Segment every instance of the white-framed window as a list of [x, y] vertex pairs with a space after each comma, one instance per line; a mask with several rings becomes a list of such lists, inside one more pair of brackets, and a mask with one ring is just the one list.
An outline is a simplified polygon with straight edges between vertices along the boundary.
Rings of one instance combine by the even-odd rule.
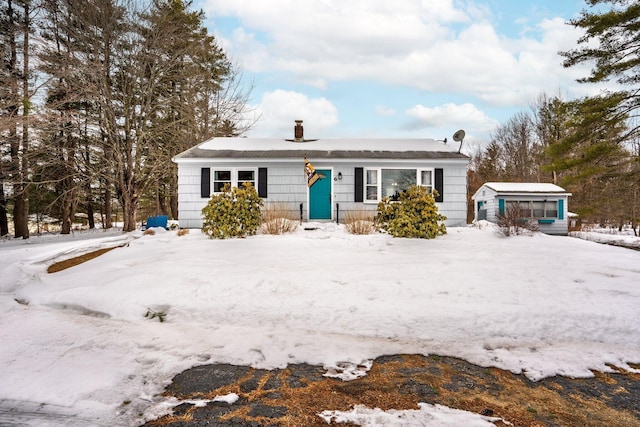
[[365, 168], [365, 173], [364, 198], [365, 202], [378, 202], [387, 197], [390, 201], [397, 201], [401, 193], [405, 191], [412, 185], [418, 185], [426, 187], [430, 193], [434, 189], [434, 169], [398, 168]]
[[238, 170], [237, 173], [237, 187], [241, 187], [243, 183], [247, 182], [251, 184], [252, 184], [253, 187], [256, 187], [256, 179], [255, 181], [256, 171], [254, 170]]
[[423, 169], [419, 171], [420, 175], [420, 179], [418, 183], [418, 185], [420, 185], [426, 188], [430, 193], [433, 191], [434, 185], [434, 173], [433, 169]]
[[256, 188], [256, 182], [257, 170], [249, 168], [243, 168], [239, 169], [217, 169], [213, 171], [213, 193], [220, 193], [225, 184], [228, 184], [233, 187], [241, 187], [244, 182], [249, 182]]
[[375, 169], [367, 169], [365, 175], [366, 179], [365, 186], [365, 201], [378, 201], [379, 197], [378, 174], [379, 171]]
[[232, 172], [231, 170], [214, 170], [213, 177], [213, 193], [220, 193], [225, 184], [231, 184], [231, 180]]

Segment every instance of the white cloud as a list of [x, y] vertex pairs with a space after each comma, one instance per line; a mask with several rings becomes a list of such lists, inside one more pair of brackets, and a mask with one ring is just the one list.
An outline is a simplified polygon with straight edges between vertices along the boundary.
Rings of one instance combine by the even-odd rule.
[[407, 115], [413, 119], [406, 125], [406, 129], [428, 129], [465, 128], [468, 132], [483, 133], [488, 132], [495, 128], [499, 123], [471, 104], [467, 103], [459, 105], [450, 103], [431, 108], [421, 105], [417, 105], [405, 111]]
[[[231, 2], [224, 0], [207, 0], [203, 5], [205, 11], [211, 16], [231, 16], [239, 18], [244, 31], [235, 35], [232, 40], [233, 50], [237, 49], [250, 56], [267, 46], [271, 55], [269, 62], [250, 60], [246, 62], [260, 67], [256, 71], [271, 67], [279, 69], [325, 75], [333, 66], [341, 64], [352, 71], [391, 57], [402, 57], [445, 36], [449, 30], [442, 23], [467, 22], [469, 18], [466, 13], [454, 7], [451, 0], [434, 0], [422, 2], [415, 0], [397, 0], [391, 3], [373, 2], [358, 0], [310, 0], [294, 5], [288, 0], [238, 0]], [[351, 67], [358, 63], [363, 67]], [[253, 33], [248, 39], [246, 33]]]
[[455, 2], [451, 0], [397, 0], [393, 2], [373, 2], [362, 0], [312, 0], [296, 3], [286, 0], [206, 0], [202, 8], [212, 16], [231, 16], [238, 19], [241, 26], [229, 38], [228, 45], [233, 57], [238, 58], [247, 72], [283, 71], [291, 74], [293, 80], [319, 88], [326, 88], [334, 81], [361, 80], [414, 87], [423, 90], [443, 93], [454, 92], [476, 97], [491, 105], [502, 106], [526, 106], [542, 92], [553, 93], [563, 90], [573, 94], [596, 90], [575, 82], [576, 78], [585, 75], [585, 68], [564, 69], [558, 51], [574, 47], [579, 32], [559, 18], [526, 23], [526, 31], [509, 38], [497, 33], [491, 11], [472, 2]]
[[323, 97], [317, 98], [310, 98], [304, 94], [291, 91], [277, 90], [263, 94], [260, 104], [254, 108], [262, 116], [249, 133], [253, 136], [292, 138], [293, 134], [294, 120], [305, 120], [304, 124], [306, 137], [318, 136], [322, 130], [330, 128], [338, 124], [338, 110], [330, 101]]

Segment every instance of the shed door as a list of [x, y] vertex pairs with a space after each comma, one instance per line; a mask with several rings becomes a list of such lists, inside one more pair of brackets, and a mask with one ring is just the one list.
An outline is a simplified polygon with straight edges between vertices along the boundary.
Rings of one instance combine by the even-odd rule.
[[331, 193], [332, 181], [332, 175], [331, 170], [325, 169], [316, 169], [316, 171], [321, 177], [309, 190], [309, 220], [318, 220], [331, 219], [332, 207]]

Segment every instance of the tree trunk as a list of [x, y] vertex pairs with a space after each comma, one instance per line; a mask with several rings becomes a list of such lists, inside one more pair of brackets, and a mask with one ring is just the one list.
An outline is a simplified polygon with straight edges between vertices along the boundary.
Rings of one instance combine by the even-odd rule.
[[162, 182], [159, 186], [159, 201], [160, 215], [165, 215], [169, 214], [169, 210], [167, 206], [168, 197], [167, 196], [166, 191], [166, 187]]
[[95, 229], [94, 211], [93, 204], [93, 203], [91, 199], [91, 195], [89, 192], [89, 195], [87, 205], [88, 225], [90, 230]]
[[104, 208], [104, 225], [103, 225], [105, 229], [109, 229], [113, 227], [112, 217], [113, 213], [112, 200], [112, 194], [110, 184], [106, 182], [105, 187], [103, 204]]
[[162, 214], [162, 202], [161, 197], [160, 182], [159, 178], [155, 178], [154, 187], [155, 185], [155, 208], [154, 215], [158, 215]]
[[10, 101], [12, 104], [7, 107], [8, 115], [10, 121], [8, 135], [8, 139], [10, 142], [10, 171], [14, 203], [13, 211], [14, 231], [14, 236], [17, 238], [21, 237], [28, 238], [28, 219], [25, 215], [24, 200], [25, 195], [23, 190], [24, 186], [23, 181], [20, 158], [20, 139], [18, 135], [18, 119], [20, 99], [18, 80], [20, 73], [17, 68], [17, 45], [16, 38], [17, 28], [12, 0], [9, 0], [7, 5], [8, 17], [8, 26], [10, 30], [9, 38], [9, 46], [10, 54], [7, 69], [11, 75], [9, 85]]
[[74, 203], [75, 193], [71, 187], [70, 188], [71, 183], [67, 183], [72, 179], [65, 179], [63, 187], [66, 190], [61, 202], [62, 204], [62, 208], [61, 217], [62, 225], [61, 234], [70, 234], [74, 216], [75, 212]]
[[65, 203], [62, 210], [61, 219], [62, 222], [61, 227], [61, 233], [62, 235], [66, 235], [70, 234], [71, 230], [71, 229], [70, 206], [65, 202]]
[[28, 117], [30, 114], [30, 103], [29, 80], [30, 73], [29, 64], [30, 53], [29, 48], [29, 37], [31, 25], [30, 16], [30, 1], [24, 1], [23, 44], [22, 101], [23, 107], [22, 136], [21, 174], [24, 183], [22, 187], [22, 194], [23, 192], [22, 203], [23, 215], [25, 219], [25, 231], [22, 236], [24, 239], [29, 238], [29, 230], [28, 226], [29, 212], [28, 184], [29, 174], [29, 164], [28, 160], [29, 150], [29, 122]]
[[178, 203], [178, 191], [177, 178], [177, 174], [171, 178], [170, 193], [170, 205], [171, 215], [172, 219], [177, 220], [178, 218], [178, 212], [179, 208]]
[[21, 237], [25, 239], [29, 238], [28, 221], [28, 217], [24, 213], [26, 212], [24, 196], [21, 188], [18, 195], [14, 199], [14, 207], [13, 211], [14, 219], [14, 237], [18, 238]]
[[6, 200], [4, 194], [4, 184], [0, 181], [0, 236], [4, 236], [9, 233], [8, 224], [8, 220], [6, 206]]
[[135, 196], [128, 191], [124, 190], [120, 198], [123, 210], [123, 232], [128, 232], [136, 230], [136, 220], [137, 200]]

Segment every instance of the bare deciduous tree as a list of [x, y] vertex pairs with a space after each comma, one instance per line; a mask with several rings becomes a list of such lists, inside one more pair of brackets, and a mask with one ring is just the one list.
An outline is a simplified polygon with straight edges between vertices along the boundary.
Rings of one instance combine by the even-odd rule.
[[62, 216], [72, 215], [80, 194], [90, 200], [93, 187], [100, 182], [106, 220], [110, 222], [112, 190], [123, 212], [123, 231], [135, 229], [137, 212], [141, 200], [153, 194], [156, 212], [169, 210], [177, 217], [176, 170], [170, 159], [181, 151], [220, 131], [233, 133], [241, 131], [243, 124], [239, 119], [246, 107], [247, 94], [241, 91], [233, 66], [203, 26], [204, 14], [187, 10], [191, 4], [180, 0], [157, 0], [149, 4], [125, 0], [47, 0], [49, 37], [48, 54], [42, 56], [45, 71], [50, 75], [48, 111], [55, 112], [50, 141], [60, 151], [61, 184], [69, 198], [61, 197], [59, 201], [65, 207]]

